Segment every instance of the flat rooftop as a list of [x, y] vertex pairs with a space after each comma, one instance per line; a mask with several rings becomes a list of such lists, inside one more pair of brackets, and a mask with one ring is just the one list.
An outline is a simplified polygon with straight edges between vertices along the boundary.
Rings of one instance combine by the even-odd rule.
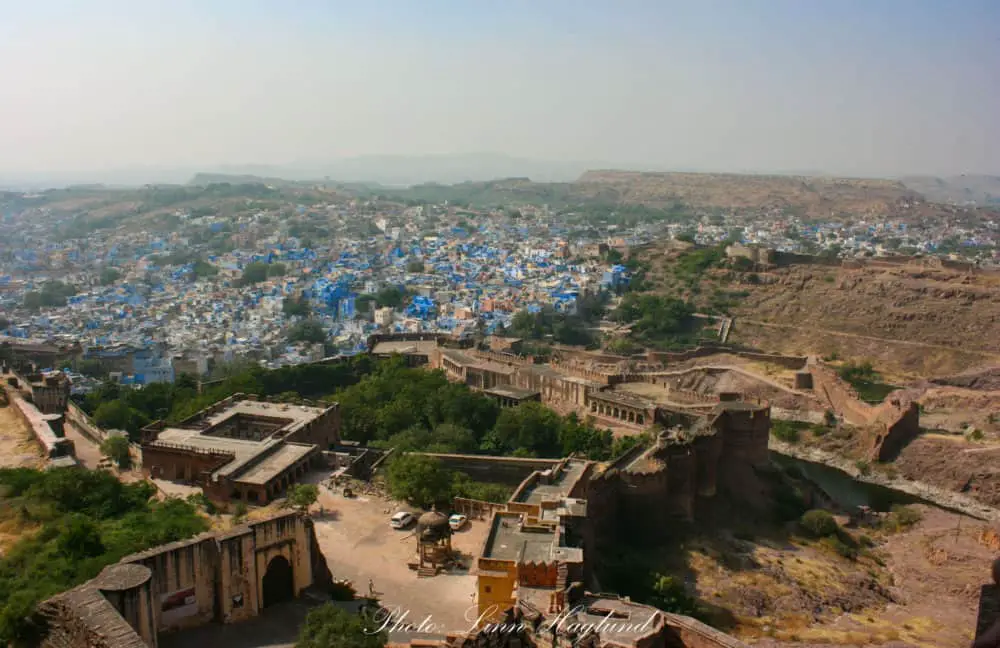
[[590, 394], [591, 400], [599, 400], [628, 407], [640, 409], [646, 409], [655, 404], [649, 399], [625, 392], [605, 390]]
[[431, 355], [437, 347], [437, 342], [432, 340], [426, 341], [400, 341], [384, 341], [376, 343], [371, 352], [377, 355], [390, 355], [394, 353], [417, 355]]
[[[295, 431], [315, 420], [326, 411], [322, 408], [247, 400], [241, 400], [202, 419], [189, 419], [190, 424], [178, 427], [167, 427], [159, 432], [156, 440], [147, 445], [179, 446], [196, 451], [214, 451], [233, 455], [234, 459], [219, 468], [212, 474], [213, 478], [224, 477], [234, 477], [236, 481], [254, 484], [263, 484], [314, 450], [317, 445], [288, 442], [274, 436], [279, 431], [286, 433]], [[282, 419], [287, 422], [260, 440], [234, 438], [213, 434], [214, 428], [235, 416], [263, 417], [269, 419]], [[248, 468], [246, 474], [240, 475], [241, 471], [261, 455], [266, 455], [260, 462]]]
[[591, 380], [560, 371], [545, 365], [530, 365], [521, 368], [522, 371], [550, 378], [562, 380], [566, 382], [573, 383], [597, 389], [605, 386], [605, 384], [600, 382]]
[[316, 449], [316, 445], [285, 442], [265, 458], [250, 468], [244, 473], [235, 478], [235, 482], [259, 485], [265, 484], [287, 468], [305, 457]]
[[528, 531], [521, 530], [520, 518], [497, 515], [493, 517], [493, 523], [484, 550], [482, 557], [497, 560], [529, 562], [540, 562], [549, 560], [556, 535], [553, 530], [543, 529]]
[[235, 459], [218, 470], [213, 474], [228, 476], [234, 468], [272, 447], [283, 442], [278, 439], [270, 439], [259, 441], [236, 439], [202, 434], [203, 431], [178, 428], [166, 428], [159, 433], [157, 440], [150, 443], [153, 448], [159, 445], [177, 445], [200, 451], [212, 451], [233, 454]]
[[535, 390], [525, 389], [510, 385], [499, 385], [492, 388], [484, 390], [484, 393], [518, 400], [522, 400], [538, 396], [539, 392]]
[[321, 416], [326, 410], [322, 408], [299, 405], [248, 400], [240, 400], [223, 409], [210, 415], [206, 419], [210, 426], [215, 426], [236, 415], [255, 416], [273, 418], [287, 419], [291, 421], [279, 429], [288, 432], [295, 431]]
[[516, 368], [496, 361], [474, 357], [457, 350], [443, 348], [441, 351], [442, 355], [457, 364], [471, 369], [507, 375], [511, 375], [516, 372]]
[[567, 497], [572, 489], [583, 474], [587, 464], [583, 461], [571, 460], [566, 463], [564, 469], [553, 483], [549, 484], [539, 482], [519, 494], [517, 501], [529, 504], [539, 504], [546, 499], [561, 499]]
[[[645, 636], [655, 634], [664, 622], [664, 614], [654, 607], [630, 602], [618, 598], [604, 597], [597, 595], [587, 595], [581, 605], [573, 610], [573, 615], [567, 620], [568, 624], [576, 622], [606, 628], [608, 637], [616, 643], [631, 644]], [[603, 622], [604, 626], [597, 626]]]

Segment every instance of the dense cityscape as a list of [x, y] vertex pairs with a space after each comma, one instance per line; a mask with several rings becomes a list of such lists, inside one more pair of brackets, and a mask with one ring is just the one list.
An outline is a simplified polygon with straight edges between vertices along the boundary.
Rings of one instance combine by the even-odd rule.
[[0, 648], [1000, 648], [1000, 119], [1000, 2], [454, 2], [154, 2], [34, 0], [0, 3], [0, 338]]
[[[116, 369], [116, 378], [127, 385], [172, 381], [182, 373], [208, 376], [214, 366], [246, 360], [271, 368], [360, 352], [372, 333], [435, 332], [469, 336], [507, 330], [518, 311], [575, 314], [580, 295], [619, 295], [630, 279], [629, 252], [657, 240], [676, 239], [706, 247], [735, 242], [785, 252], [845, 258], [920, 255], [965, 260], [987, 267], [1000, 261], [998, 222], [963, 206], [942, 206], [937, 218], [853, 217], [818, 222], [791, 215], [795, 210], [614, 209], [597, 203], [558, 208], [519, 202], [480, 207], [381, 196], [356, 197], [347, 191], [217, 183], [200, 186], [147, 188], [139, 193], [91, 188], [30, 194], [6, 193], [0, 207], [0, 218], [10, 235], [0, 242], [0, 303], [4, 336], [82, 345], [90, 359], [128, 356]], [[88, 379], [76, 374], [76, 390], [87, 389]]]

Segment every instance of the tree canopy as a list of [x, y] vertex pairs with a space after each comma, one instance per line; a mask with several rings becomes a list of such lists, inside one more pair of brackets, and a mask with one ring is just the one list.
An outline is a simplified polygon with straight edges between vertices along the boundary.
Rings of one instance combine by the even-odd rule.
[[190, 503], [175, 498], [159, 501], [154, 498], [155, 488], [149, 483], [124, 484], [108, 473], [70, 467], [44, 471], [25, 469], [0, 469], [0, 521], [40, 526], [39, 531], [23, 535], [0, 559], [0, 645], [37, 646], [45, 627], [34, 611], [38, 602], [96, 576], [104, 566], [116, 562], [126, 555], [154, 546], [193, 536], [207, 529], [207, 523]]
[[109, 285], [115, 283], [121, 276], [121, 272], [112, 267], [105, 267], [101, 272], [99, 280], [102, 285]]
[[407, 295], [406, 291], [398, 287], [392, 286], [381, 289], [375, 296], [375, 302], [380, 307], [387, 307], [398, 308], [402, 306]]
[[53, 280], [43, 284], [40, 291], [30, 291], [25, 293], [23, 304], [26, 309], [33, 310], [37, 310], [43, 307], [52, 307], [65, 306], [68, 298], [78, 293], [76, 287], [71, 284], [66, 284], [57, 280]]
[[268, 371], [256, 366], [240, 366], [200, 394], [189, 384], [155, 383], [138, 391], [107, 383], [85, 397], [81, 406], [103, 426], [124, 429], [135, 435], [146, 422], [161, 419], [176, 423], [223, 398], [239, 392], [267, 397], [323, 399], [340, 402], [342, 437], [362, 443], [411, 450], [431, 450], [441, 452], [516, 454], [524, 456], [560, 457], [576, 451], [594, 459], [606, 459], [622, 451], [609, 432], [573, 415], [563, 417], [535, 401], [502, 411], [494, 400], [461, 384], [449, 382], [442, 372], [408, 367], [401, 358], [378, 360], [362, 355], [333, 364], [305, 364]]
[[312, 310], [308, 300], [301, 296], [297, 298], [289, 296], [284, 298], [282, 305], [282, 310], [285, 315], [290, 316], [296, 316], [307, 317], [311, 314]]
[[261, 262], [254, 262], [247, 265], [244, 269], [239, 283], [244, 286], [251, 285], [265, 281], [269, 277], [275, 277], [284, 275], [287, 269], [284, 263], [275, 263], [269, 264]]
[[319, 343], [325, 342], [328, 336], [321, 323], [315, 320], [306, 320], [297, 323], [289, 329], [287, 335], [289, 342], [296, 343], [296, 342]]
[[388, 638], [387, 633], [379, 628], [377, 623], [363, 615], [353, 614], [330, 603], [309, 610], [294, 648], [380, 648], [386, 645]]
[[405, 499], [416, 506], [428, 508], [434, 505], [448, 505], [452, 497], [452, 473], [443, 467], [438, 459], [424, 455], [412, 454], [403, 454], [392, 459], [388, 467], [387, 476], [387, 484], [393, 496], [400, 499]]
[[114, 435], [116, 436], [110, 436], [101, 444], [100, 448], [102, 453], [116, 463], [120, 469], [125, 470], [131, 468], [131, 457], [129, 451], [130, 445], [127, 437]]
[[290, 504], [300, 510], [306, 510], [317, 501], [319, 493], [318, 487], [314, 484], [295, 484], [288, 488], [287, 499]]
[[690, 303], [677, 298], [645, 293], [627, 293], [614, 314], [614, 319], [621, 322], [632, 323], [632, 332], [641, 342], [656, 346], [685, 341], [689, 338], [693, 327], [692, 317], [695, 308]]

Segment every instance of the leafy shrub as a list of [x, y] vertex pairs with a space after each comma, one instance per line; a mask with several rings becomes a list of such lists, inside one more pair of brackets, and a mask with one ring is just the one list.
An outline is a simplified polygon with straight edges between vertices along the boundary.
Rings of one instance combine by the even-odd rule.
[[920, 512], [915, 509], [906, 506], [894, 505], [883, 523], [883, 528], [890, 532], [897, 532], [905, 530], [918, 523], [922, 518]]
[[123, 484], [107, 472], [62, 468], [43, 472], [24, 469], [0, 470], [0, 483], [4, 488], [4, 505], [11, 511], [27, 511], [33, 522], [42, 524], [39, 532], [24, 535], [0, 557], [0, 645], [26, 646], [39, 645], [43, 628], [34, 610], [38, 602], [96, 576], [104, 566], [116, 562], [126, 555], [157, 545], [193, 536], [207, 528], [207, 523], [190, 503], [174, 498], [158, 501], [153, 498], [156, 489], [149, 483]]
[[818, 509], [813, 509], [803, 514], [799, 521], [801, 528], [813, 537], [820, 538], [831, 536], [837, 534], [839, 527], [836, 521], [830, 513], [824, 510]]
[[843, 557], [854, 561], [858, 555], [857, 549], [854, 548], [845, 543], [841, 538], [835, 535], [831, 535], [823, 538], [820, 542], [821, 545], [833, 551], [837, 554]]
[[771, 433], [777, 439], [787, 443], [795, 443], [799, 441], [800, 437], [798, 429], [786, 421], [777, 420], [772, 423]]

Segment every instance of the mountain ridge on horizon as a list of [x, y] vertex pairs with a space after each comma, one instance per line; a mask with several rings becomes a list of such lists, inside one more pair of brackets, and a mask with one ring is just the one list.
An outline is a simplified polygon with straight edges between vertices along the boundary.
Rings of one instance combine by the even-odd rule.
[[74, 172], [31, 173], [18, 177], [0, 175], [0, 187], [38, 189], [90, 184], [103, 184], [109, 186], [134, 186], [148, 184], [189, 184], [199, 175], [251, 176], [294, 182], [324, 181], [377, 184], [389, 187], [405, 187], [430, 183], [448, 185], [466, 182], [484, 182], [509, 178], [527, 178], [534, 182], [575, 182], [586, 172], [698, 173], [703, 174], [864, 178], [920, 182], [927, 186], [932, 181], [953, 183], [960, 178], [976, 178], [978, 184], [1000, 182], [1000, 177], [987, 174], [970, 174], [938, 176], [928, 174], [864, 175], [841, 174], [815, 170], [773, 170], [666, 168], [640, 164], [624, 164], [605, 161], [562, 161], [538, 159], [495, 153], [461, 153], [456, 154], [400, 155], [362, 155], [327, 161], [299, 161], [283, 164], [225, 164], [194, 167], [136, 167], [114, 170]]

